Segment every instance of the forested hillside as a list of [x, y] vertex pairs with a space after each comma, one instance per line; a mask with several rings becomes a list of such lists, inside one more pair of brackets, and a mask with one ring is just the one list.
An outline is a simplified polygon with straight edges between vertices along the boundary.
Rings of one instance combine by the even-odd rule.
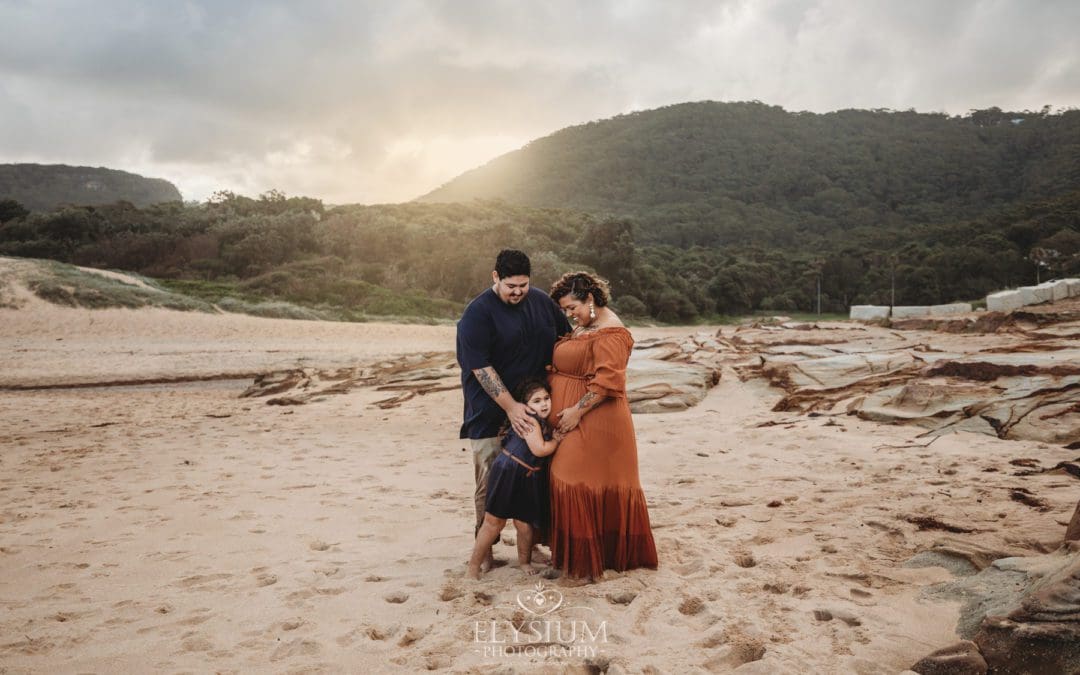
[[492, 198], [529, 206], [568, 208], [632, 218], [639, 224], [640, 241], [684, 247], [744, 244], [800, 249], [816, 236], [864, 228], [902, 231], [913, 225], [953, 222], [977, 217], [1014, 204], [1049, 199], [1080, 187], [1080, 111], [1012, 113], [993, 108], [958, 117], [930, 113], [848, 110], [825, 114], [795, 113], [764, 104], [699, 102], [634, 113], [561, 130], [467, 173], [419, 199], [426, 202], [450, 202]]
[[345, 318], [375, 315], [457, 317], [465, 301], [488, 285], [495, 253], [503, 246], [518, 245], [532, 252], [537, 283], [549, 283], [570, 264], [556, 252], [572, 249], [582, 225], [591, 219], [585, 214], [512, 207], [503, 204], [347, 206], [328, 210], [317, 200], [271, 192], [254, 199], [223, 192], [199, 206], [177, 202], [139, 209], [127, 204], [59, 209], [50, 213], [18, 214], [0, 202], [0, 255], [51, 259], [94, 267], [126, 270], [168, 281], [170, 287], [216, 303], [227, 297], [251, 302], [273, 298], [324, 310]]
[[12, 199], [32, 211], [46, 211], [62, 205], [99, 205], [125, 201], [141, 207], [163, 202], [180, 201], [182, 196], [174, 185], [164, 179], [148, 178], [131, 173], [111, 169], [60, 165], [20, 164], [0, 164], [0, 200]]
[[842, 235], [816, 237], [815, 244], [791, 251], [759, 244], [685, 248], [637, 242], [635, 225], [630, 220], [598, 217], [583, 212], [515, 206], [501, 202], [325, 207], [318, 200], [268, 193], [257, 200], [225, 193], [202, 205], [165, 204], [140, 210], [128, 204], [60, 209], [49, 214], [4, 215], [0, 206], [0, 255], [46, 258], [97, 267], [127, 270], [166, 280], [171, 287], [213, 302], [229, 297], [248, 301], [283, 300], [311, 307], [336, 309], [342, 318], [364, 315], [416, 315], [452, 318], [487, 282], [496, 251], [508, 245], [526, 249], [534, 260], [534, 283], [544, 289], [562, 271], [589, 266], [613, 281], [616, 308], [629, 315], [675, 321], [758, 310], [813, 311], [819, 278], [823, 311], [844, 312], [852, 303], [889, 303], [894, 288], [898, 304], [921, 304], [975, 298], [991, 290], [1036, 280], [1035, 262], [1042, 260], [1044, 276], [1080, 273], [1080, 190], [1060, 198], [999, 209], [978, 219], [912, 227], [900, 233], [866, 228]]
[[43, 258], [132, 271], [169, 281], [168, 286], [214, 302], [230, 296], [247, 302], [271, 299], [331, 310], [324, 314], [348, 318], [382, 315], [457, 316], [466, 301], [485, 286], [496, 251], [509, 245], [527, 250], [534, 260], [534, 282], [543, 289], [562, 271], [588, 266], [612, 280], [617, 310], [627, 315], [675, 322], [765, 310], [846, 312], [851, 304], [928, 304], [977, 299], [991, 291], [1056, 276], [1080, 274], [1080, 110], [1057, 114], [980, 111], [961, 118], [903, 112], [843, 111], [826, 115], [794, 114], [766, 105], [698, 103], [636, 114], [564, 130], [466, 175], [420, 201], [400, 205], [324, 207], [320, 200], [269, 192], [256, 199], [221, 192], [204, 204], [168, 203], [142, 208], [125, 203], [29, 213], [14, 201], [0, 199], [0, 254]]

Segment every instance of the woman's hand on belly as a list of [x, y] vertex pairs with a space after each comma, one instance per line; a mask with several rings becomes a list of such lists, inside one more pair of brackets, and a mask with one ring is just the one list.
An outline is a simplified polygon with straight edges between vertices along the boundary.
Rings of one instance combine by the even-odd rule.
[[558, 430], [564, 434], [568, 433], [577, 427], [584, 412], [584, 410], [577, 406], [573, 406], [560, 411], [557, 416], [559, 420]]

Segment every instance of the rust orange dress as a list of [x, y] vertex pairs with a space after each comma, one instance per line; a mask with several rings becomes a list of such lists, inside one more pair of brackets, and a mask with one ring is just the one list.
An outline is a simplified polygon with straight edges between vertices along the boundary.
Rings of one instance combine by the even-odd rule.
[[565, 437], [554, 454], [550, 467], [551, 511], [552, 522], [549, 537], [553, 565], [571, 577], [600, 577], [604, 569], [623, 570], [640, 567], [657, 568], [657, 555], [645, 499], [640, 483], [635, 433], [626, 393], [626, 368], [633, 342], [630, 332], [624, 327], [608, 327], [589, 333], [565, 337], [555, 344], [550, 379], [552, 393], [552, 425], [558, 425], [557, 413], [575, 405], [588, 390], [609, 398], [583, 416], [578, 426]]

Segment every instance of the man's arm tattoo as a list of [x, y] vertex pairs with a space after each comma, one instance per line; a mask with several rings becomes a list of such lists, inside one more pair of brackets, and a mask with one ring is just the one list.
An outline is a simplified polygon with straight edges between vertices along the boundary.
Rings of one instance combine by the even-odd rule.
[[507, 390], [497, 373], [490, 367], [485, 368], [472, 371], [482, 387], [489, 396], [494, 399]]
[[595, 393], [588, 390], [585, 395], [580, 400], [576, 406], [580, 409], [585, 410], [590, 408], [594, 405], [600, 403], [595, 400], [604, 398]]

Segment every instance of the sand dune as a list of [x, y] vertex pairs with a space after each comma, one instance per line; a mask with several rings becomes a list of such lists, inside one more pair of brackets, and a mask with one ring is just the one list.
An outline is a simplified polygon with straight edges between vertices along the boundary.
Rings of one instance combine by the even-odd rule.
[[[537, 582], [509, 566], [498, 567], [479, 583], [463, 577], [471, 536], [471, 467], [457, 435], [461, 402], [459, 391], [432, 392], [387, 411], [373, 405], [387, 394], [363, 387], [304, 406], [273, 406], [240, 396], [250, 379], [209, 379], [305, 365], [329, 368], [417, 352], [453, 350], [453, 327], [320, 323], [144, 310], [75, 310], [35, 304], [0, 311], [0, 427], [0, 672], [195, 672], [492, 671], [506, 666], [584, 672], [588, 666], [611, 672], [901, 672], [928, 652], [955, 641], [959, 604], [925, 592], [957, 572], [938, 565], [919, 568], [917, 556], [939, 543], [1027, 554], [1055, 549], [1076, 503], [1076, 478], [1053, 474], [1018, 476], [1018, 458], [1046, 467], [1075, 458], [1076, 450], [967, 432], [919, 440], [920, 429], [770, 410], [785, 394], [759, 379], [742, 382], [730, 368], [701, 404], [683, 412], [636, 416], [642, 476], [660, 553], [660, 570], [612, 574], [600, 584], [576, 587], [545, 578], [547, 598], [563, 598], [557, 616], [605, 629], [595, 654], [490, 654], [489, 623], [530, 620], [516, 600]], [[23, 387], [190, 377], [190, 383], [13, 391]], [[638, 339], [686, 334], [700, 329], [640, 329]], [[1043, 509], [1010, 498], [1017, 487], [1039, 496]], [[513, 558], [512, 535], [497, 556]]]

